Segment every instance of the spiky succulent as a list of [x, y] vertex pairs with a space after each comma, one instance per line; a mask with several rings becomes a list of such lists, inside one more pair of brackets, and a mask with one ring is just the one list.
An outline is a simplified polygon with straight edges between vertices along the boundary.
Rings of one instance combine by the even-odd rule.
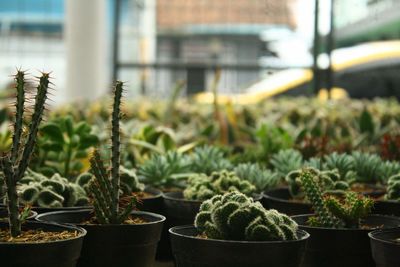
[[270, 163], [274, 169], [274, 171], [278, 173], [282, 178], [286, 177], [286, 175], [292, 171], [297, 170], [301, 168], [303, 163], [303, 158], [300, 152], [296, 150], [292, 149], [285, 149], [287, 150], [282, 150], [272, 156]]
[[380, 176], [381, 182], [385, 184], [389, 182], [388, 180], [393, 176], [399, 173], [400, 173], [400, 163], [399, 163], [395, 161], [383, 161], [380, 167]]
[[209, 176], [202, 174], [196, 174], [190, 177], [188, 180], [186, 189], [183, 192], [185, 199], [194, 200], [205, 200], [210, 198], [215, 195], [219, 194], [223, 194], [227, 192], [237, 191], [249, 196], [252, 196], [256, 191], [256, 187], [248, 181], [240, 179], [234, 172], [224, 170], [219, 172], [214, 172]]
[[337, 169], [341, 178], [345, 179], [350, 180], [354, 178], [355, 173], [354, 172], [354, 160], [352, 156], [344, 153], [340, 154], [336, 152], [332, 153], [324, 156], [324, 160], [325, 164], [324, 169], [329, 170]]
[[189, 174], [188, 173], [190, 169], [189, 164], [186, 157], [179, 153], [171, 151], [164, 155], [154, 154], [150, 159], [146, 161], [139, 167], [138, 171], [139, 179], [143, 182], [149, 185], [160, 188], [177, 187], [182, 187], [181, 178], [187, 178]]
[[382, 180], [381, 174], [382, 168], [382, 161], [380, 157], [376, 155], [372, 154], [364, 153], [357, 151], [352, 153], [354, 164], [355, 177], [352, 182], [371, 183], [376, 183]]
[[300, 180], [305, 193], [312, 205], [316, 214], [315, 217], [311, 217], [309, 223], [313, 226], [333, 228], [359, 228], [361, 219], [367, 216], [371, 210], [374, 202], [369, 198], [365, 197], [354, 192], [346, 192], [343, 198], [340, 199], [335, 196], [329, 195], [324, 195], [321, 189], [316, 181], [318, 180], [318, 174], [310, 169], [303, 169], [300, 175]]
[[254, 202], [252, 198], [238, 192], [231, 192], [223, 195], [218, 195], [202, 203], [200, 210], [195, 219], [195, 225], [199, 232], [206, 235], [209, 238], [227, 240], [265, 241], [286, 240], [293, 240], [297, 239], [296, 233], [298, 226], [291, 218], [274, 210], [267, 210], [258, 202]]
[[276, 187], [280, 181], [280, 178], [278, 174], [270, 170], [260, 166], [259, 164], [244, 163], [237, 166], [233, 170], [238, 177], [244, 180], [248, 181], [252, 184], [256, 186], [258, 192], [262, 192], [269, 189]]
[[389, 200], [400, 201], [400, 174], [399, 174], [391, 176], [388, 180], [387, 188], [387, 192], [385, 196], [385, 199]]
[[233, 167], [229, 160], [225, 158], [223, 151], [217, 147], [213, 146], [203, 146], [201, 147], [196, 147], [193, 152], [190, 158], [190, 168], [192, 172], [199, 173], [204, 173], [210, 175], [212, 172], [224, 170], [229, 170]]

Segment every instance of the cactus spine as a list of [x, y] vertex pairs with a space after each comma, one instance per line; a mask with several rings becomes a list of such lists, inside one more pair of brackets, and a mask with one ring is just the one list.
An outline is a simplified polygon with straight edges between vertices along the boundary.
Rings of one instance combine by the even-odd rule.
[[103, 163], [101, 157], [98, 151], [96, 149], [90, 160], [92, 170], [94, 177], [89, 184], [89, 191], [94, 199], [94, 208], [97, 220], [101, 224], [119, 224], [124, 222], [133, 209], [136, 203], [136, 198], [132, 197], [130, 202], [121, 212], [119, 205], [120, 173], [120, 134], [119, 123], [121, 116], [120, 108], [123, 89], [123, 83], [117, 80], [114, 90], [114, 99], [112, 116], [111, 121], [112, 124], [111, 137], [112, 146], [111, 169], [108, 173]]
[[16, 184], [22, 178], [27, 168], [33, 151], [37, 136], [38, 130], [45, 108], [45, 104], [49, 87], [49, 73], [42, 73], [42, 75], [39, 79], [32, 117], [28, 129], [28, 133], [26, 141], [22, 136], [23, 126], [23, 118], [25, 106], [25, 73], [19, 70], [15, 76], [16, 86], [16, 113], [14, 125], [14, 131], [12, 139], [12, 147], [10, 152], [4, 155], [1, 159], [1, 168], [4, 174], [7, 191], [7, 202], [9, 218], [10, 230], [11, 235], [14, 237], [20, 234], [21, 230], [21, 222], [25, 219], [18, 213], [18, 198]]

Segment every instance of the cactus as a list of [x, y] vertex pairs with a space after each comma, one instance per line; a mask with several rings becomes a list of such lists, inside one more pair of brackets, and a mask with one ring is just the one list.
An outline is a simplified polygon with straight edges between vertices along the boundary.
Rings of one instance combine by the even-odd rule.
[[234, 172], [224, 170], [219, 172], [213, 172], [209, 177], [204, 174], [196, 174], [192, 176], [188, 179], [188, 184], [186, 188], [183, 193], [185, 199], [194, 200], [205, 200], [210, 198], [215, 195], [233, 191], [237, 191], [249, 196], [250, 196], [256, 192], [256, 187], [246, 180], [242, 180], [236, 176]]
[[316, 214], [316, 216], [311, 218], [309, 222], [312, 226], [335, 228], [360, 228], [360, 220], [368, 215], [372, 208], [374, 202], [369, 198], [365, 197], [354, 192], [346, 192], [343, 198], [340, 199], [334, 196], [327, 194], [324, 196], [318, 183], [318, 173], [311, 169], [304, 169], [300, 175], [300, 180], [305, 193], [307, 197], [312, 204]]
[[243, 180], [247, 180], [252, 184], [256, 186], [258, 192], [262, 192], [268, 189], [275, 188], [280, 181], [279, 175], [276, 173], [262, 167], [258, 164], [245, 163], [237, 165], [233, 170], [237, 176]]
[[45, 208], [74, 207], [72, 206], [83, 206], [88, 204], [88, 199], [85, 191], [79, 184], [70, 182], [67, 178], [62, 177], [58, 174], [54, 174], [52, 177], [48, 178], [45, 176], [28, 169], [24, 177], [21, 179], [18, 187], [19, 197], [22, 203]]
[[339, 173], [340, 177], [341, 177], [347, 180], [350, 180], [354, 178], [354, 161], [353, 157], [347, 154], [341, 153], [343, 154], [338, 154], [337, 152], [333, 152], [333, 153], [324, 156], [325, 163], [325, 167], [324, 169], [330, 170], [337, 169]]
[[190, 168], [192, 172], [199, 173], [203, 173], [209, 175], [213, 172], [218, 171], [225, 170], [229, 170], [233, 167], [229, 160], [226, 159], [223, 152], [220, 148], [213, 146], [203, 146], [201, 147], [196, 147], [193, 152], [192, 156], [190, 159]]
[[274, 210], [265, 210], [259, 202], [255, 202], [250, 198], [239, 192], [230, 192], [223, 195], [217, 195], [210, 199], [203, 202], [195, 219], [195, 226], [200, 233], [205, 234], [207, 238], [229, 240], [262, 241], [291, 240], [297, 239], [296, 233], [298, 226], [291, 218]]
[[297, 170], [301, 168], [303, 163], [303, 158], [300, 152], [296, 150], [292, 149], [285, 149], [287, 150], [282, 150], [272, 156], [270, 163], [273, 167], [275, 171], [279, 174], [281, 178], [283, 178], [292, 171]]
[[125, 168], [126, 167], [120, 166], [120, 178], [121, 188], [123, 195], [130, 195], [135, 192], [140, 192], [144, 190], [145, 186], [143, 183], [140, 183], [138, 178], [134, 170]]
[[357, 151], [352, 153], [352, 155], [354, 162], [354, 169], [356, 173], [355, 178], [350, 182], [372, 183], [376, 183], [382, 181], [381, 173], [382, 169], [382, 159], [378, 156], [373, 154], [363, 153]]
[[394, 175], [389, 178], [387, 188], [387, 192], [385, 196], [385, 199], [390, 200], [400, 201], [400, 174], [396, 174], [398, 175]]
[[94, 177], [89, 184], [88, 189], [93, 198], [93, 203], [96, 219], [101, 224], [120, 224], [124, 222], [135, 207], [137, 200], [134, 196], [132, 196], [127, 206], [122, 209], [119, 207], [120, 189], [120, 130], [119, 126], [121, 115], [120, 107], [123, 89], [123, 83], [117, 80], [114, 90], [114, 96], [113, 109], [111, 119], [112, 128], [111, 131], [111, 170], [107, 172], [100, 155], [98, 151], [95, 150], [90, 160], [91, 166], [91, 171], [94, 175]]
[[36, 141], [39, 126], [42, 120], [50, 82], [48, 73], [43, 73], [39, 79], [39, 83], [34, 101], [33, 111], [30, 123], [27, 129], [27, 135], [23, 134], [23, 124], [26, 98], [25, 93], [25, 73], [19, 70], [15, 76], [16, 86], [15, 120], [13, 126], [13, 133], [11, 150], [2, 157], [0, 161], [1, 170], [3, 170], [5, 182], [7, 189], [7, 202], [9, 219], [10, 231], [12, 237], [19, 235], [21, 231], [21, 222], [24, 220], [18, 210], [18, 205], [17, 184], [24, 175], [29, 163]]

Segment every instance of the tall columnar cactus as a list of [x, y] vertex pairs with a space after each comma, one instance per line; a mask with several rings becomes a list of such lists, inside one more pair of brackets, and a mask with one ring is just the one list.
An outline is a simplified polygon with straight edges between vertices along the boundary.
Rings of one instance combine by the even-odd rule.
[[385, 197], [387, 200], [391, 200], [400, 201], [400, 174], [396, 174], [398, 175], [394, 175], [389, 178], [387, 188], [387, 193], [385, 196]]
[[13, 126], [14, 130], [13, 133], [11, 150], [1, 158], [0, 162], [2, 170], [4, 174], [5, 182], [7, 189], [7, 202], [9, 218], [10, 232], [13, 237], [19, 235], [21, 231], [21, 223], [25, 218], [18, 213], [18, 205], [17, 184], [24, 175], [29, 163], [33, 151], [37, 136], [39, 126], [42, 120], [50, 82], [48, 73], [43, 73], [39, 79], [39, 83], [34, 101], [33, 112], [27, 131], [27, 137], [24, 139], [23, 130], [23, 124], [26, 98], [25, 77], [25, 73], [19, 70], [15, 76], [16, 86], [16, 101], [15, 105], [16, 109], [15, 116], [15, 120]]
[[296, 233], [298, 226], [291, 218], [274, 210], [265, 210], [259, 202], [255, 202], [250, 198], [238, 192], [232, 192], [222, 195], [217, 195], [201, 204], [200, 210], [195, 219], [195, 225], [198, 231], [213, 239], [234, 240], [259, 241], [292, 240], [298, 239]]
[[94, 199], [93, 204], [96, 218], [100, 224], [119, 224], [124, 222], [133, 209], [137, 201], [135, 197], [132, 197], [130, 202], [122, 211], [119, 206], [120, 188], [120, 133], [119, 124], [121, 116], [120, 108], [123, 89], [123, 83], [117, 80], [114, 90], [114, 101], [111, 121], [112, 125], [111, 142], [111, 151], [112, 153], [110, 167], [111, 165], [111, 169], [108, 173], [103, 163], [99, 151], [95, 150], [90, 160], [92, 170], [94, 177], [91, 181], [88, 188]]
[[330, 195], [323, 195], [320, 187], [317, 182], [318, 180], [318, 174], [311, 169], [304, 169], [301, 173], [300, 180], [305, 193], [307, 197], [312, 204], [316, 214], [317, 215], [310, 220], [310, 225], [334, 228], [358, 228], [360, 225], [360, 219], [368, 215], [373, 205], [373, 201], [365, 196], [358, 195], [354, 192], [346, 192], [344, 198], [338, 199], [337, 197]]

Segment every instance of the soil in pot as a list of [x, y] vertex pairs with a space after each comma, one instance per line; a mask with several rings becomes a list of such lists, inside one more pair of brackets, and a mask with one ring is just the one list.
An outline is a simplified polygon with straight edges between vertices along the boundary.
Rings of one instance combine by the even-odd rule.
[[24, 234], [17, 238], [13, 239], [13, 242], [4, 242], [1, 239], [7, 238], [8, 223], [0, 222], [0, 227], [3, 231], [0, 232], [0, 256], [2, 266], [23, 267], [75, 267], [81, 251], [83, 241], [86, 231], [79, 227], [28, 221], [24, 223], [22, 229]]
[[197, 229], [191, 225], [189, 226], [180, 226], [174, 227], [169, 230], [173, 252], [176, 262], [176, 267], [276, 267], [296, 267], [300, 264], [302, 252], [305, 247], [309, 234], [301, 230], [298, 231], [299, 240], [289, 241], [255, 241], [251, 242], [245, 241], [234, 241], [199, 238]]
[[77, 210], [79, 211], [59, 212], [52, 212], [39, 215], [36, 219], [40, 221], [51, 221], [59, 223], [69, 223], [76, 224], [86, 229], [88, 233], [85, 238], [80, 259], [77, 266], [82, 267], [93, 267], [130, 266], [151, 267], [154, 263], [156, 250], [158, 241], [159, 241], [165, 217], [157, 214], [146, 212], [132, 212], [133, 218], [138, 219], [140, 223], [116, 225], [100, 225], [88, 223], [92, 217], [92, 210]]
[[262, 202], [263, 206], [267, 209], [275, 209], [281, 212], [289, 215], [293, 215], [306, 214], [312, 213], [312, 207], [310, 203], [306, 203], [300, 200], [296, 200], [292, 198], [289, 191], [287, 187], [278, 188], [266, 191], [263, 194]]
[[368, 237], [368, 233], [377, 228], [392, 228], [400, 226], [400, 218], [396, 217], [379, 215], [371, 215], [366, 218], [363, 223], [364, 227], [360, 229], [337, 229], [307, 226], [307, 222], [311, 214], [306, 215], [299, 215], [291, 217], [299, 224], [300, 229], [307, 231], [311, 236], [307, 244], [301, 267], [335, 267], [339, 266], [344, 267], [373, 267], [375, 266], [371, 253], [370, 242]]
[[400, 266], [400, 229], [399, 228], [395, 229], [389, 229], [379, 230], [373, 231], [368, 234], [370, 238], [371, 245], [372, 255], [377, 267], [396, 267]]

